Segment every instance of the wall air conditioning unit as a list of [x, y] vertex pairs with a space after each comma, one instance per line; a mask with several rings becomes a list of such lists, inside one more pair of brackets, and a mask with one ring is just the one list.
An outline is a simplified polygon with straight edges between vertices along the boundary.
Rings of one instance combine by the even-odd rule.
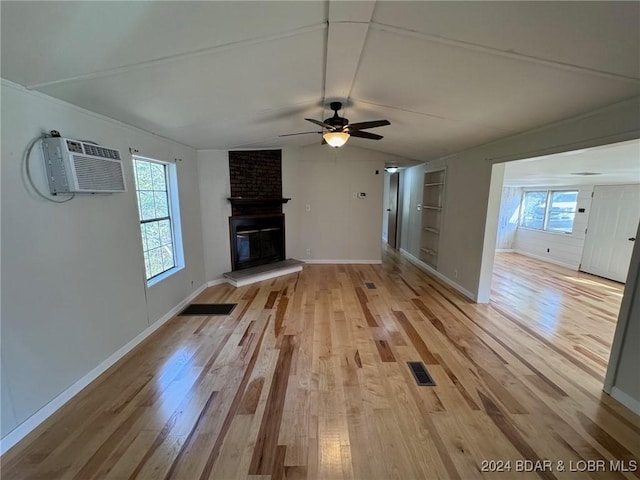
[[59, 137], [47, 137], [42, 140], [42, 146], [50, 190], [51, 194], [68, 193], [113, 193], [126, 191], [122, 160], [119, 150], [105, 147], [90, 143]]

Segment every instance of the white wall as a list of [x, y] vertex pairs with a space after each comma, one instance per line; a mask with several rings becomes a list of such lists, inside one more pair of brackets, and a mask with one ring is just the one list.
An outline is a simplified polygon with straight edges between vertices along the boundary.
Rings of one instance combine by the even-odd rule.
[[487, 203], [487, 215], [484, 232], [483, 246], [478, 289], [475, 300], [479, 303], [488, 303], [490, 298], [496, 244], [499, 218], [500, 204], [503, 186], [505, 168], [504, 164], [495, 164], [492, 168], [489, 193]]
[[[558, 232], [552, 232], [521, 228], [517, 228], [512, 248], [519, 253], [560, 265], [577, 271], [581, 262], [585, 239], [585, 231], [587, 227], [593, 189], [593, 185], [588, 186], [528, 187], [523, 191], [538, 190], [578, 190], [578, 195], [576, 212], [574, 220], [573, 232], [569, 234]], [[584, 214], [577, 211], [581, 208], [585, 208]]]
[[405, 250], [417, 258], [419, 258], [419, 253], [422, 223], [422, 202], [424, 179], [425, 165], [421, 164], [404, 170], [401, 175], [400, 185], [402, 201], [401, 228], [403, 233], [401, 239], [401, 249]]
[[[3, 437], [141, 333], [203, 284], [204, 274], [196, 161], [196, 152], [192, 149], [3, 81], [2, 86], [2, 176], [1, 180], [2, 244], [2, 336], [1, 343], [2, 433]], [[24, 186], [21, 171], [21, 157], [29, 140], [52, 128], [71, 138], [91, 140], [120, 150], [124, 156], [128, 192], [110, 195], [79, 195], [68, 203], [54, 204], [38, 198]], [[144, 265], [131, 160], [129, 147], [138, 149], [140, 155], [168, 161], [178, 158], [177, 169], [186, 268], [145, 291]], [[32, 156], [35, 181], [46, 191], [46, 181], [39, 148], [35, 148]]]
[[[300, 204], [302, 211], [299, 234], [299, 251], [303, 260], [314, 261], [338, 260], [381, 262], [381, 249], [384, 165], [386, 161], [395, 160], [394, 156], [359, 148], [347, 144], [339, 149], [333, 149], [318, 145], [300, 149], [298, 184]], [[359, 192], [367, 193], [365, 198], [353, 198]], [[307, 204], [311, 210], [306, 211]]]
[[416, 233], [410, 228], [411, 222], [415, 216], [413, 213], [416, 207], [411, 205], [412, 181], [417, 169], [419, 168], [423, 169], [425, 165], [418, 165], [418, 166], [407, 168], [404, 170], [400, 171], [399, 194], [398, 223], [401, 234], [399, 238], [399, 245], [401, 250], [409, 251], [417, 257], [409, 247], [409, 241], [415, 241]]
[[519, 220], [519, 209], [522, 196], [522, 188], [516, 187], [503, 187], [501, 196], [497, 238], [496, 243], [496, 249], [501, 250], [512, 250]]
[[222, 274], [231, 271], [229, 225], [229, 218], [231, 214], [231, 205], [227, 199], [230, 195], [230, 184], [228, 154], [227, 150], [199, 150], [197, 154], [201, 211], [205, 272], [205, 280], [210, 281], [222, 279]]
[[282, 152], [282, 185], [283, 197], [292, 199], [289, 202], [283, 205], [283, 213], [285, 214], [286, 254], [287, 258], [303, 259], [303, 253], [300, 247], [300, 242], [302, 215], [305, 213], [305, 207], [301, 193], [303, 183], [300, 176], [305, 173], [300, 161], [301, 153], [301, 148], [285, 148]]

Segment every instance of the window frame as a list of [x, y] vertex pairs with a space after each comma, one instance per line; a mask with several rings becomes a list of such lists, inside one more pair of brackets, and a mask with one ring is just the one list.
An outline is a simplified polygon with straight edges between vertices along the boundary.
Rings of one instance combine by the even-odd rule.
[[[548, 201], [548, 190], [544, 189], [532, 189], [523, 191], [521, 199], [520, 208], [520, 212], [518, 224], [518, 228], [521, 228], [538, 231], [544, 231], [546, 222], [547, 209]], [[538, 228], [530, 226], [526, 226], [522, 225], [523, 220], [524, 216], [524, 209], [526, 200], [526, 195], [532, 193], [545, 193], [545, 209], [543, 214], [542, 223], [542, 227]]]
[[[520, 206], [520, 212], [518, 224], [518, 228], [529, 230], [561, 235], [574, 235], [575, 215], [578, 210], [578, 198], [580, 193], [579, 189], [574, 188], [572, 189], [547, 189], [531, 188], [523, 191], [522, 194]], [[571, 230], [569, 232], [557, 229], [549, 229], [548, 225], [552, 201], [554, 193], [576, 193], [576, 200], [573, 220], [571, 226]], [[528, 193], [535, 193], [546, 193], [544, 214], [542, 226], [543, 227], [539, 228], [528, 226], [523, 226], [522, 224], [524, 213], [525, 198]]]
[[[143, 255], [145, 281], [149, 287], [158, 283], [184, 268], [184, 254], [183, 250], [177, 181], [177, 171], [175, 163], [137, 155], [132, 155], [132, 161], [138, 220], [141, 244]], [[156, 217], [143, 220], [139, 193], [144, 190], [139, 190], [136, 165], [137, 161], [161, 165], [164, 171], [165, 183], [165, 190], [159, 190], [166, 192], [167, 200], [167, 209], [168, 215], [164, 217]], [[145, 241], [143, 229], [143, 225], [164, 220], [169, 220], [173, 261], [173, 266], [151, 277], [147, 277], [147, 253], [150, 249], [145, 249]]]
[[[578, 209], [578, 204], [579, 190], [577, 189], [567, 190], [564, 189], [560, 190], [549, 190], [548, 195], [547, 204], [544, 227], [546, 232], [568, 235], [572, 235], [573, 233], [575, 221], [575, 215]], [[575, 206], [573, 212], [573, 218], [571, 224], [571, 230], [568, 232], [563, 230], [557, 229], [549, 229], [549, 223], [551, 212], [553, 205], [553, 198], [554, 194], [559, 193], [574, 193], [574, 191], [576, 195]]]

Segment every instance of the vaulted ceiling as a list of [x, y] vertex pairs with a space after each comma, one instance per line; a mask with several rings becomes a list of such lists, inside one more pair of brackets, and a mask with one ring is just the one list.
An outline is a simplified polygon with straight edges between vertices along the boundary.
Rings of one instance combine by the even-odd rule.
[[305, 117], [321, 119], [329, 116], [328, 101], [340, 100], [347, 105], [343, 115], [356, 122], [385, 118], [392, 124], [371, 131], [385, 136], [379, 141], [351, 138], [350, 143], [420, 161], [436, 158], [640, 95], [640, 2], [349, 2], [345, 1], [249, 2], [1, 2], [2, 78], [199, 149], [230, 149], [319, 144], [319, 134], [282, 137], [278, 135], [317, 130]]

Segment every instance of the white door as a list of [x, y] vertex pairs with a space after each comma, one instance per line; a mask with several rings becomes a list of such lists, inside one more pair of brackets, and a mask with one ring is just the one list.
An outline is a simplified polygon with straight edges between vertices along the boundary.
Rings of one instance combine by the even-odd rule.
[[631, 255], [640, 217], [640, 185], [613, 185], [611, 186], [595, 186], [594, 191], [580, 270], [620, 282], [626, 281]]

